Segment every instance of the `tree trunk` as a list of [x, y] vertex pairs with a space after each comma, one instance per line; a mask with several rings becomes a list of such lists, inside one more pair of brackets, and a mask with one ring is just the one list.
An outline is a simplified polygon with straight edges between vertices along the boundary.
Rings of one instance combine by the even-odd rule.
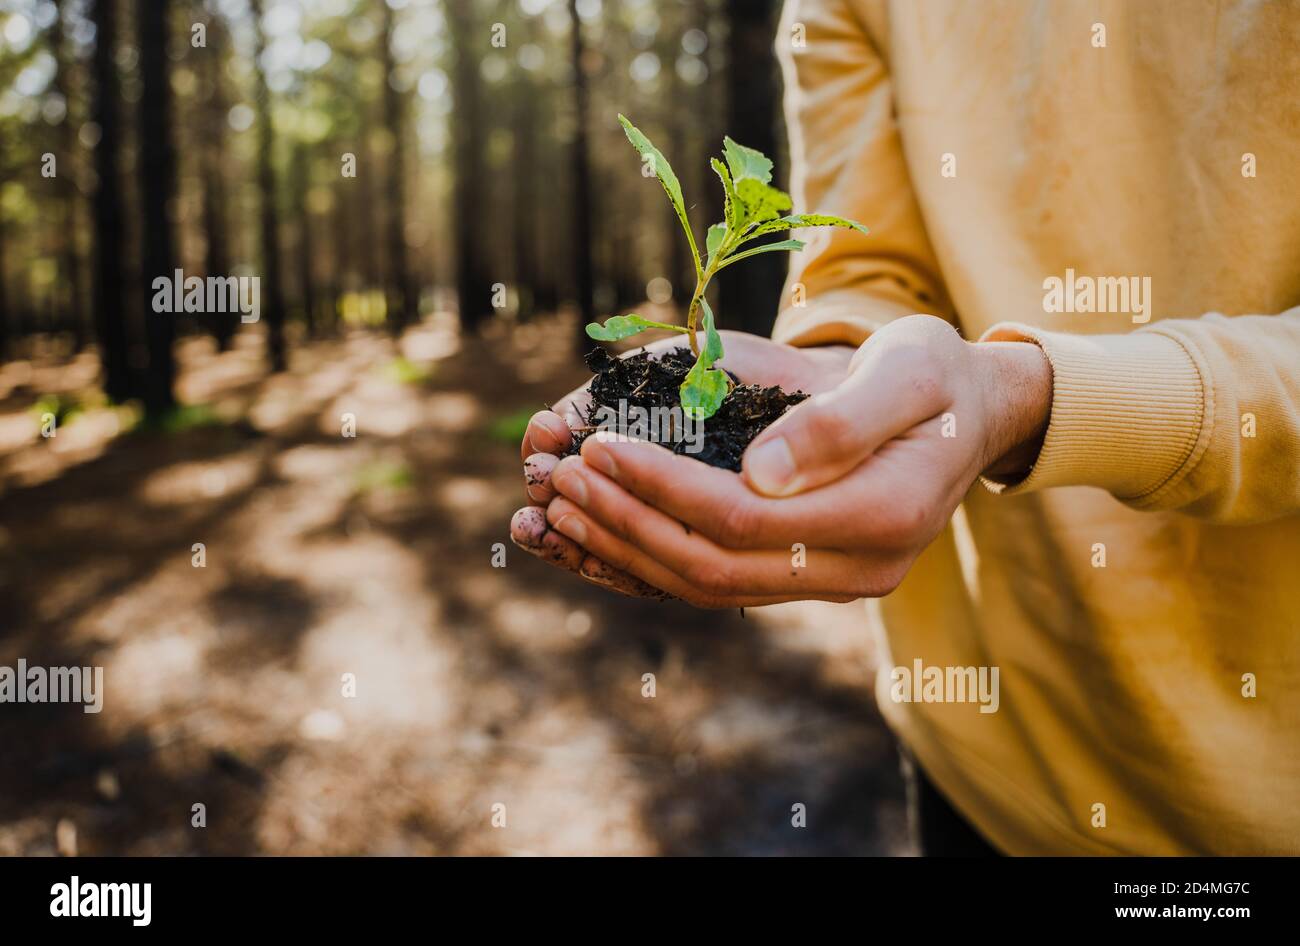
[[[567, 246], [563, 233], [564, 204], [562, 187], [546, 186], [537, 194], [532, 243], [535, 263], [533, 303], [537, 311], [551, 313], [559, 306]], [[559, 179], [563, 165], [562, 157], [555, 148], [544, 147], [533, 152], [536, 179], [552, 183]], [[553, 124], [554, 98], [548, 85], [533, 86], [536, 115], [535, 120], [538, 127], [549, 128]], [[539, 238], [541, 231], [536, 226], [536, 221], [546, 221], [545, 235]]]
[[273, 161], [273, 132], [271, 100], [262, 63], [265, 46], [265, 37], [262, 24], [263, 0], [250, 0], [255, 36], [255, 88], [257, 111], [257, 179], [261, 197], [260, 236], [262, 263], [262, 317], [266, 320], [267, 353], [270, 369], [275, 373], [287, 368], [284, 335], [285, 310], [283, 294], [281, 257], [279, 243], [279, 224]]
[[91, 112], [100, 130], [100, 137], [94, 154], [98, 181], [94, 203], [94, 221], [96, 256], [95, 312], [105, 394], [114, 402], [125, 402], [135, 393], [128, 355], [128, 336], [123, 305], [124, 233], [123, 213], [119, 187], [119, 109], [120, 93], [114, 48], [117, 36], [116, 3], [112, 0], [94, 0], [93, 19], [96, 29], [96, 45], [94, 57], [94, 104]]
[[533, 84], [526, 79], [519, 79], [514, 88], [513, 142], [514, 162], [513, 238], [514, 246], [515, 280], [519, 303], [519, 317], [524, 320], [531, 315], [537, 302], [537, 197], [536, 193], [537, 159], [536, 111], [538, 103]]
[[[225, 166], [226, 156], [224, 145], [226, 134], [228, 106], [221, 66], [224, 41], [219, 21], [213, 15], [208, 24], [208, 48], [202, 57], [207, 95], [205, 110], [201, 125], [206, 129], [207, 139], [201, 151], [203, 202], [202, 220], [205, 233], [205, 270], [208, 277], [226, 277], [230, 275], [230, 254], [226, 212]], [[212, 312], [206, 314], [205, 322], [220, 352], [228, 351], [239, 324], [239, 314]]]
[[[727, 133], [739, 143], [759, 150], [775, 160], [777, 149], [778, 87], [772, 52], [775, 35], [776, 0], [727, 0], [726, 9], [729, 26], [727, 49]], [[783, 253], [760, 254], [719, 274], [720, 298], [720, 320], [723, 325], [762, 335], [771, 334], [789, 262]]]
[[385, 293], [388, 324], [391, 332], [398, 337], [406, 327], [418, 320], [418, 304], [410, 273], [405, 232], [406, 227], [405, 170], [405, 98], [393, 84], [393, 76], [396, 66], [392, 52], [392, 43], [395, 26], [395, 12], [389, 4], [382, 3], [383, 20], [381, 60], [384, 68], [383, 104], [385, 123], [393, 139], [387, 178], [387, 237], [389, 261], [389, 286]]
[[454, 209], [457, 250], [456, 278], [461, 330], [478, 329], [492, 313], [490, 281], [479, 232], [479, 222], [486, 213], [486, 191], [483, 180], [484, 163], [486, 158], [480, 83], [481, 40], [478, 36], [470, 5], [458, 0], [447, 0], [446, 9], [455, 51], [453, 82], [454, 99], [455, 203]]
[[[136, 13], [141, 87], [137, 123], [137, 163], [143, 222], [142, 260], [145, 301], [153, 297], [152, 283], [160, 276], [172, 281], [176, 269], [171, 224], [167, 215], [176, 177], [175, 155], [171, 141], [170, 82], [167, 56], [168, 16], [172, 5], [166, 0], [137, 0]], [[172, 347], [175, 335], [175, 321], [183, 313], [151, 311], [147, 308], [144, 314], [149, 365], [141, 387], [147, 417], [157, 419], [176, 407], [173, 392], [175, 371]]]
[[317, 336], [315, 282], [314, 278], [312, 225], [307, 204], [307, 193], [309, 188], [310, 168], [308, 144], [301, 142], [295, 144], [293, 159], [293, 178], [294, 211], [298, 226], [298, 272], [300, 287], [300, 300], [302, 305], [306, 330], [309, 337]]
[[573, 222], [572, 245], [576, 301], [580, 314], [576, 340], [580, 352], [591, 346], [583, 327], [595, 319], [591, 235], [591, 177], [589, 159], [588, 130], [589, 95], [588, 80], [585, 70], [584, 39], [576, 0], [569, 0], [571, 27], [571, 49], [575, 119], [575, 132], [572, 148], [572, 206]]
[[88, 327], [84, 311], [84, 298], [81, 291], [81, 267], [77, 244], [77, 234], [81, 232], [78, 211], [77, 167], [73, 160], [77, 145], [77, 136], [71, 111], [72, 105], [70, 75], [72, 59], [64, 41], [63, 18], [67, 11], [67, 0], [58, 0], [55, 16], [49, 30], [49, 42], [58, 65], [53, 88], [65, 101], [65, 113], [60, 126], [59, 138], [63, 159], [61, 196], [62, 200], [62, 241], [59, 262], [61, 277], [67, 288], [67, 308], [66, 317], [73, 334], [74, 350], [80, 351], [87, 341]]
[[[9, 301], [7, 295], [7, 282], [5, 270], [5, 224], [2, 207], [0, 210], [0, 365], [8, 359], [10, 350], [9, 335]], [[0, 168], [4, 165], [3, 142], [0, 142]]]

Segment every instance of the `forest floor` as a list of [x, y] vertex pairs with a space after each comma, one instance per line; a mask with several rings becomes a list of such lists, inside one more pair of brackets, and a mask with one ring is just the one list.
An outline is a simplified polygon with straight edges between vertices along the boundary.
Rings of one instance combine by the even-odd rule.
[[[449, 318], [434, 318], [395, 342], [372, 332], [296, 345], [288, 373], [267, 377], [255, 334], [220, 356], [205, 337], [180, 343], [178, 393], [191, 408], [171, 433], [131, 431], [128, 413], [94, 406], [95, 358], [36, 358], [0, 366], [0, 666], [103, 666], [104, 711], [90, 715], [78, 705], [0, 704], [0, 854], [910, 854], [894, 745], [875, 708], [871, 685], [873, 652], [861, 605], [798, 604], [733, 613], [617, 598], [538, 562], [508, 543], [509, 516], [523, 500], [517, 441], [521, 420], [585, 378], [570, 350], [574, 329], [533, 323], [462, 343]], [[36, 399], [55, 394], [62, 410], [87, 403], [49, 439], [40, 438]], [[355, 415], [356, 437], [341, 437], [342, 414]], [[792, 805], [806, 805], [806, 827], [792, 827]], [[505, 543], [506, 567], [493, 567], [493, 544]], [[355, 697], [342, 695], [344, 674], [355, 675]], [[643, 674], [654, 674], [655, 696], [643, 696]], [[205, 567], [194, 567], [194, 543], [204, 544]], [[191, 825], [201, 803], [207, 826]]]

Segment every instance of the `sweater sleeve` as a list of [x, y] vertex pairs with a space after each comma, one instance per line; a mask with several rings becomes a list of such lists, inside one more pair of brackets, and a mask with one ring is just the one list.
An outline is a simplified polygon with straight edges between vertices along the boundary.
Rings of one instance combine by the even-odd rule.
[[1300, 306], [1273, 316], [1208, 314], [1199, 318], [1165, 320], [1124, 335], [1071, 335], [1014, 323], [995, 324], [981, 340], [1020, 340], [1038, 343], [1052, 364], [1054, 386], [1050, 420], [1041, 452], [1027, 477], [1017, 483], [984, 480], [993, 491], [1011, 494], [1070, 484], [1101, 487], [1136, 509], [1176, 511], [1215, 522], [1245, 524], [1300, 513]]
[[799, 232], [808, 245], [793, 256], [773, 338], [792, 345], [859, 344], [873, 331], [891, 320], [922, 311], [952, 320], [951, 308], [911, 185], [893, 113], [893, 90], [888, 70], [865, 25], [845, 0], [789, 0], [785, 6], [778, 50], [785, 80], [785, 104], [792, 168], [791, 189], [796, 212], [831, 213], [858, 219], [870, 230], [869, 236], [849, 229], [812, 229]]

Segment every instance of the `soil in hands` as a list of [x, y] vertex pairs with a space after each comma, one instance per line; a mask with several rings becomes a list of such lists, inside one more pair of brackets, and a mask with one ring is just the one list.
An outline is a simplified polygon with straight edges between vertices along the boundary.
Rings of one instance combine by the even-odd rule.
[[[681, 417], [679, 389], [695, 360], [688, 348], [672, 349], [656, 359], [644, 350], [620, 359], [612, 357], [604, 349], [596, 349], [586, 355], [585, 362], [594, 375], [590, 388], [592, 401], [587, 410], [584, 428], [574, 432], [573, 445], [566, 455], [577, 453], [586, 437], [596, 432], [600, 419], [612, 416], [599, 410], [602, 406], [633, 423], [637, 420], [632, 408], [642, 408], [651, 416], [667, 417], [670, 409], [677, 406], [676, 416]], [[715, 414], [703, 423], [703, 449], [693, 453], [691, 441], [678, 434], [662, 445], [677, 453], [692, 457], [712, 466], [739, 472], [744, 451], [759, 433], [775, 421], [790, 407], [806, 399], [808, 395], [799, 391], [788, 393], [779, 388], [740, 383], [740, 379], [730, 374], [736, 385]], [[626, 402], [626, 412], [619, 414], [620, 401]], [[626, 435], [627, 429], [620, 426], [618, 433]]]

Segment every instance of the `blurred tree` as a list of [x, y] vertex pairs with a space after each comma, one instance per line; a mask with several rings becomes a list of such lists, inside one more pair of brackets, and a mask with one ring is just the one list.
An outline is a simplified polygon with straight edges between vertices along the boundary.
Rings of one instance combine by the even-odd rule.
[[294, 144], [292, 170], [293, 210], [297, 223], [298, 236], [297, 253], [300, 296], [305, 326], [308, 336], [313, 337], [317, 334], [316, 311], [317, 304], [314, 275], [312, 225], [308, 203], [311, 173], [310, 148], [307, 142], [300, 140]]
[[[139, 54], [141, 90], [137, 128], [137, 164], [143, 224], [142, 270], [145, 300], [153, 299], [153, 281], [161, 276], [171, 281], [176, 267], [169, 207], [174, 192], [176, 168], [171, 129], [170, 102], [171, 91], [167, 50], [170, 0], [136, 0], [136, 26]], [[146, 415], [157, 419], [176, 407], [173, 392], [175, 370], [172, 349], [179, 312], [160, 313], [145, 307], [144, 320], [149, 366], [140, 384]]]
[[[204, 268], [208, 276], [225, 277], [230, 275], [230, 252], [226, 212], [227, 192], [225, 180], [227, 158], [226, 137], [229, 103], [225, 85], [223, 64], [227, 38], [223, 21], [215, 14], [207, 19], [207, 48], [200, 53], [204, 88], [204, 105], [201, 122], [205, 143], [200, 152], [202, 187], [202, 225], [205, 235], [205, 251]], [[206, 323], [217, 344], [218, 351], [228, 351], [239, 322], [228, 313], [213, 312], [206, 314]]]
[[283, 294], [281, 258], [279, 243], [279, 224], [273, 154], [274, 134], [271, 97], [266, 78], [265, 53], [266, 48], [262, 0], [250, 0], [255, 40], [254, 65], [257, 114], [257, 178], [261, 201], [260, 224], [260, 239], [262, 263], [262, 317], [266, 324], [268, 361], [272, 372], [283, 371], [287, 366], [284, 335], [285, 308]]
[[380, 59], [383, 65], [383, 109], [385, 126], [392, 139], [387, 177], [387, 237], [390, 273], [387, 313], [389, 329], [396, 335], [418, 319], [417, 300], [409, 269], [406, 239], [405, 154], [405, 96], [398, 90], [393, 48], [396, 13], [390, 4], [381, 2], [383, 25], [380, 35]]
[[583, 328], [596, 317], [594, 298], [594, 277], [592, 265], [591, 176], [588, 149], [588, 126], [589, 92], [582, 24], [578, 9], [578, 0], [569, 0], [571, 31], [571, 54], [575, 127], [572, 145], [572, 228], [571, 243], [573, 251], [574, 285], [579, 314], [577, 341], [579, 352], [591, 346]]
[[538, 270], [536, 249], [537, 233], [536, 161], [538, 148], [536, 115], [538, 99], [527, 71], [518, 68], [513, 91], [512, 137], [513, 181], [512, 222], [516, 289], [518, 293], [518, 318], [525, 319], [530, 316], [537, 301]]
[[94, 205], [96, 264], [95, 310], [105, 393], [114, 402], [124, 402], [134, 394], [134, 385], [128, 359], [128, 335], [123, 304], [124, 234], [123, 208], [119, 190], [119, 112], [120, 90], [115, 58], [117, 23], [115, 0], [93, 0], [93, 21], [97, 32], [93, 66], [95, 81], [92, 114], [100, 134], [95, 153], [97, 184]]
[[[3, 200], [0, 200], [0, 363], [9, 357], [10, 344], [9, 305], [7, 286], [6, 259], [6, 225]], [[0, 169], [6, 169], [6, 160], [5, 139], [0, 136]]]
[[[726, 81], [727, 134], [744, 145], [755, 148], [774, 158], [778, 155], [777, 132], [779, 94], [777, 74], [773, 64], [773, 49], [777, 0], [725, 0], [728, 26]], [[722, 317], [727, 325], [760, 335], [771, 334], [788, 266], [785, 254], [767, 253], [747, 261], [746, 266], [723, 270], [718, 277]], [[785, 238], [775, 234], [773, 239]]]
[[454, 108], [452, 122], [455, 180], [453, 229], [456, 237], [456, 282], [461, 325], [466, 330], [478, 328], [492, 313], [489, 271], [481, 237], [482, 223], [486, 216], [486, 191], [483, 180], [485, 160], [484, 118], [481, 97], [480, 55], [486, 34], [481, 34], [470, 4], [459, 0], [447, 0], [445, 7], [452, 47]]
[[68, 0], [58, 0], [49, 35], [49, 41], [56, 63], [54, 90], [64, 103], [63, 115], [59, 123], [60, 173], [62, 205], [60, 266], [61, 280], [67, 290], [67, 305], [66, 316], [73, 333], [75, 349], [80, 350], [87, 340], [87, 324], [83, 314], [84, 302], [81, 291], [81, 268], [76, 237], [80, 230], [78, 208], [80, 197], [77, 181], [79, 168], [76, 162], [77, 138], [74, 124], [71, 74], [74, 58], [64, 38], [64, 21], [68, 15]]
[[[677, 21], [660, 30], [659, 56], [667, 73], [667, 93], [661, 115], [667, 130], [667, 157], [681, 165], [685, 165], [690, 154], [686, 146], [688, 110], [682, 108], [687, 90], [675, 66], [675, 60], [681, 49], [681, 29]], [[687, 257], [688, 247], [681, 235], [676, 215], [665, 215], [668, 262], [666, 275], [672, 285], [673, 299], [679, 303], [688, 303], [694, 287], [694, 270]], [[685, 168], [679, 175], [685, 187], [696, 177], [690, 173], [694, 168]], [[688, 194], [695, 192], [687, 189]]]

